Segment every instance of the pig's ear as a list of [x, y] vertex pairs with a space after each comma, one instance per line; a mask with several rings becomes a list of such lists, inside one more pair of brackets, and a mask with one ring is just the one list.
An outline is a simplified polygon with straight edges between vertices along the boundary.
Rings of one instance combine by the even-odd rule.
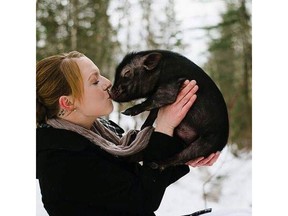
[[159, 63], [161, 58], [162, 58], [162, 55], [159, 53], [153, 52], [155, 53], [151, 53], [144, 56], [143, 57], [144, 60], [143, 65], [145, 69], [150, 70], [154, 69]]

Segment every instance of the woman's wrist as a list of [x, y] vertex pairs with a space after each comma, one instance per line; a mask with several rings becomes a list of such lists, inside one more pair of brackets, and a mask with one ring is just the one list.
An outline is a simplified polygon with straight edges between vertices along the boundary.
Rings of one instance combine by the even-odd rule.
[[174, 132], [174, 128], [162, 125], [156, 125], [155, 130], [153, 131], [158, 132], [159, 132], [167, 135], [172, 137]]

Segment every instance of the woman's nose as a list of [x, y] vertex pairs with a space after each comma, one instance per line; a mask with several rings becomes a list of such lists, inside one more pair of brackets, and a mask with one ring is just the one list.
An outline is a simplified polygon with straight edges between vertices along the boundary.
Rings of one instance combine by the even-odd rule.
[[112, 84], [110, 80], [105, 77], [103, 77], [104, 81], [103, 89], [106, 91], [110, 89], [108, 88], [111, 88]]

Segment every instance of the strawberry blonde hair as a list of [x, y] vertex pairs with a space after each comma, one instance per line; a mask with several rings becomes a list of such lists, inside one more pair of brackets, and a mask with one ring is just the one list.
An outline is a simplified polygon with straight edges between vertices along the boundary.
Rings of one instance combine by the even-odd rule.
[[36, 117], [37, 125], [45, 123], [47, 119], [56, 117], [59, 111], [59, 98], [64, 95], [71, 95], [75, 99], [81, 99], [83, 91], [83, 83], [81, 74], [78, 66], [75, 60], [75, 58], [85, 57], [85, 55], [77, 51], [72, 51], [72, 52], [55, 55], [45, 58], [37, 62], [36, 69]]

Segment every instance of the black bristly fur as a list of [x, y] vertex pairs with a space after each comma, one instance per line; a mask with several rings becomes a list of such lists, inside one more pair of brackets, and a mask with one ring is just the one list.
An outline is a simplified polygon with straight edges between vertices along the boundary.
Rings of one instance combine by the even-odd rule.
[[174, 102], [183, 83], [186, 79], [191, 80], [196, 80], [199, 89], [197, 92], [197, 99], [183, 120], [174, 131], [174, 135], [182, 139], [185, 143], [186, 147], [183, 151], [166, 161], [157, 162], [160, 168], [164, 168], [173, 165], [183, 164], [190, 160], [203, 156], [206, 157], [212, 153], [223, 150], [227, 142], [229, 131], [229, 124], [226, 104], [220, 91], [216, 85], [208, 75], [197, 65], [185, 57], [177, 53], [164, 50], [151, 50], [131, 53], [126, 56], [119, 65], [116, 70], [114, 85], [111, 90], [111, 95], [112, 99], [118, 102], [127, 102], [135, 99], [146, 98], [144, 102], [136, 105], [126, 110], [123, 114], [130, 115], [136, 115], [146, 110], [154, 110], [144, 123], [143, 127], [152, 125], [157, 115], [158, 109], [163, 106]]

